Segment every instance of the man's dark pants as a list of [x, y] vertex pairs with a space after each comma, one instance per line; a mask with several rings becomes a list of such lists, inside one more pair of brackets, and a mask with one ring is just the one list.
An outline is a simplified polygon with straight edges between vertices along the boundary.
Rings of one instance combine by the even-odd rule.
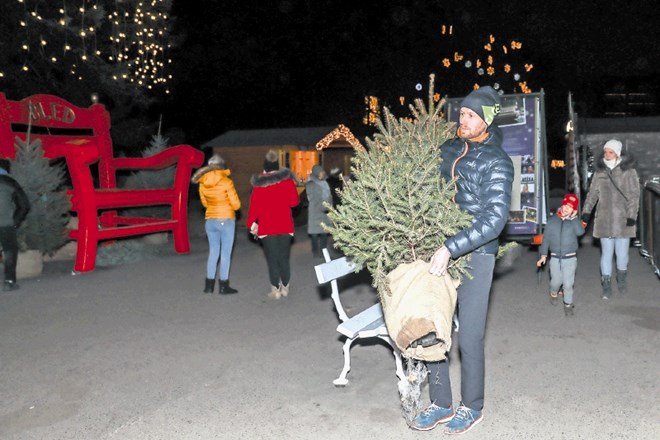
[[[463, 405], [471, 409], [482, 411], [484, 403], [484, 375], [485, 371], [484, 338], [489, 299], [495, 261], [494, 255], [478, 253], [473, 253], [469, 263], [472, 279], [465, 277], [458, 290], [458, 319], [459, 323], [458, 342], [460, 352], [461, 372], [461, 395]], [[448, 362], [446, 361], [428, 363], [430, 400], [437, 405], [447, 408], [452, 405], [452, 396]]]

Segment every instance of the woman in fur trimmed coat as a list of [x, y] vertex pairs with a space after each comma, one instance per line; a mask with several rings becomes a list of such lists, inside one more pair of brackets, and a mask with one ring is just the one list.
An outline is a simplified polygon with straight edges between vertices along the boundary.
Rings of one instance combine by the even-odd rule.
[[252, 176], [251, 183], [253, 187], [247, 219], [247, 226], [252, 234], [261, 239], [267, 262], [271, 287], [268, 296], [274, 299], [287, 296], [289, 292], [290, 278], [290, 252], [291, 240], [294, 233], [294, 224], [291, 209], [299, 204], [299, 197], [296, 187], [293, 173], [287, 168], [279, 168], [278, 155], [272, 150], [267, 153], [264, 163], [263, 173]]
[[626, 290], [627, 267], [629, 258], [630, 239], [636, 236], [636, 221], [639, 207], [640, 189], [639, 177], [634, 167], [635, 163], [634, 158], [624, 149], [620, 140], [612, 139], [605, 143], [602, 151], [595, 163], [596, 170], [592, 178], [589, 190], [584, 203], [582, 221], [588, 223], [595, 206], [595, 215], [593, 231], [593, 236], [600, 239], [601, 249], [600, 271], [601, 269], [602, 299], [608, 299], [611, 295], [612, 260], [615, 254], [617, 271], [616, 277], [618, 290], [622, 295]]

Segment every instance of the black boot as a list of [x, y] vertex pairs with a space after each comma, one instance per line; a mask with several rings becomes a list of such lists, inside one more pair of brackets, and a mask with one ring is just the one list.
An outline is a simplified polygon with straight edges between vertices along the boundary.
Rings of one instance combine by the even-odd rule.
[[574, 315], [574, 305], [572, 304], [568, 304], [564, 303], [564, 312], [566, 317], [569, 317]]
[[219, 294], [231, 294], [238, 293], [238, 290], [234, 289], [229, 286], [229, 280], [219, 280]]
[[9, 280], [5, 280], [4, 283], [2, 291], [11, 291], [19, 289], [19, 285], [14, 281]]
[[203, 293], [207, 293], [208, 294], [213, 293], [215, 282], [215, 280], [206, 278], [205, 281], [205, 287], [203, 291]]
[[617, 281], [617, 287], [620, 294], [625, 294], [626, 292], [626, 285], [627, 271], [617, 271], [616, 279]]
[[611, 295], [611, 275], [604, 275], [601, 277], [602, 291], [602, 299], [609, 299]]

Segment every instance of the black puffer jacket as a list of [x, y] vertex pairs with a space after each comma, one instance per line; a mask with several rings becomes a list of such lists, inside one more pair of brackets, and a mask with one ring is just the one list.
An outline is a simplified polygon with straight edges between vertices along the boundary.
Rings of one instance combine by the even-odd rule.
[[495, 124], [489, 128], [489, 135], [485, 141], [479, 143], [467, 141], [457, 137], [446, 141], [441, 148], [441, 174], [449, 182], [455, 175], [457, 188], [455, 200], [458, 205], [473, 216], [472, 227], [463, 230], [446, 240], [444, 244], [448, 249], [454, 259], [474, 251], [490, 254], [496, 254], [499, 246], [498, 237], [506, 225], [510, 204], [514, 171], [512, 161], [502, 148], [502, 131]]
[[14, 179], [7, 175], [2, 174], [0, 177], [0, 227], [14, 226], [17, 227], [21, 224], [28, 212], [30, 207], [29, 201], [25, 193], [18, 183]]

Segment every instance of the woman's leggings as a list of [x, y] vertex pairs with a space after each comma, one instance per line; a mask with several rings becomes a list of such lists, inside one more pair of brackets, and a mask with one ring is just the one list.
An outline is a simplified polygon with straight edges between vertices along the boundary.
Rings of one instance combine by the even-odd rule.
[[270, 282], [272, 286], [279, 286], [280, 282], [284, 285], [288, 285], [290, 281], [290, 249], [292, 237], [288, 234], [280, 234], [263, 237], [262, 241], [268, 267]]

